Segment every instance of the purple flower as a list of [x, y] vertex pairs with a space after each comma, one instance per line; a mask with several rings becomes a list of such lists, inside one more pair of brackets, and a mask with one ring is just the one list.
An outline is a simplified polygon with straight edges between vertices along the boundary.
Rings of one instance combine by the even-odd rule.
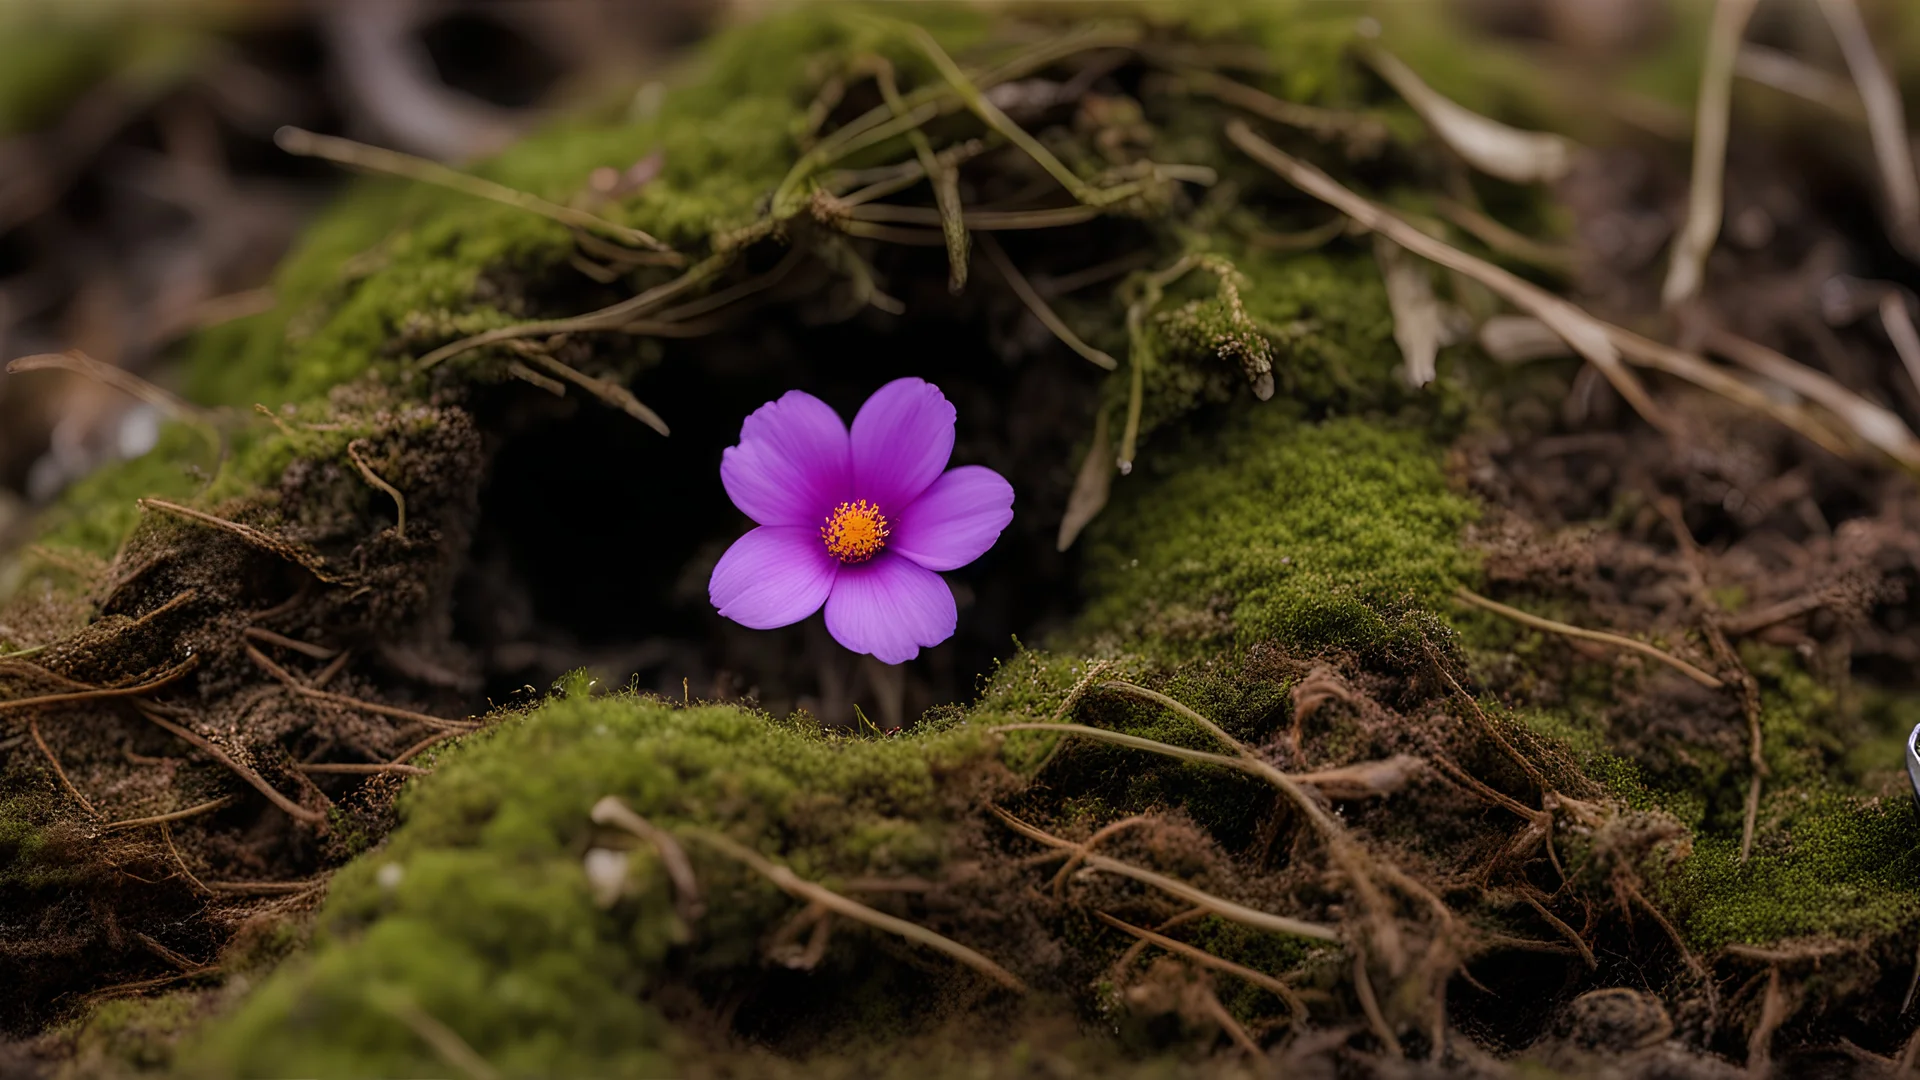
[[938, 388], [918, 378], [903, 378], [882, 386], [863, 404], [849, 429], [831, 407], [806, 392], [792, 391], [754, 411], [743, 423], [740, 442], [722, 455], [721, 478], [732, 503], [758, 524], [724, 553], [710, 578], [709, 597], [721, 615], [751, 628], [769, 629], [799, 622], [824, 606], [827, 629], [842, 646], [889, 663], [902, 663], [953, 635], [958, 620], [954, 596], [938, 572], [965, 566], [987, 551], [1012, 518], [1013, 489], [1001, 475], [979, 465], [946, 469], [954, 444], [955, 409]]

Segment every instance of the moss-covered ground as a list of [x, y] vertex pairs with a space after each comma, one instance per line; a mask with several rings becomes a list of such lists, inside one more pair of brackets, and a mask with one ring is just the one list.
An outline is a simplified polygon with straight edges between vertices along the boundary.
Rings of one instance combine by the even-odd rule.
[[[1626, 465], [1674, 458], [1656, 432], [1622, 420], [1576, 514], [1502, 438], [1545, 428], [1577, 369], [1500, 370], [1470, 345], [1446, 348], [1432, 386], [1408, 387], [1373, 244], [1239, 154], [1219, 134], [1235, 110], [1198, 89], [1204, 64], [1322, 117], [1267, 133], [1464, 247], [1550, 281], [1431, 216], [1435, 191], [1466, 192], [1528, 232], [1565, 220], [1545, 193], [1468, 179], [1356, 55], [1349, 11], [1307, 4], [1037, 13], [1031, 21], [919, 6], [911, 17], [975, 76], [1002, 69], [1001, 117], [983, 123], [894, 10], [808, 6], [721, 34], [663, 94], [565, 121], [474, 170], [491, 180], [656, 236], [666, 250], [621, 247], [528, 211], [389, 177], [359, 182], [284, 264], [272, 311], [203, 334], [183, 362], [194, 412], [169, 423], [153, 453], [82, 482], [49, 516], [0, 613], [0, 899], [6, 1035], [57, 1045], [69, 1075], [242, 1076], [1229, 1075], [1270, 1066], [1369, 1069], [1402, 1055], [1491, 1076], [1495, 1055], [1580, 1072], [1615, 1032], [1582, 1019], [1586, 992], [1616, 988], [1660, 1015], [1678, 1068], [1709, 1070], [1766, 1023], [1800, 1046], [1843, 1037], [1891, 1054], [1906, 1035], [1895, 1006], [1920, 926], [1920, 868], [1897, 749], [1917, 699], [1897, 680], [1852, 679], [1820, 625], [1795, 642], [1754, 632], [1716, 653], [1702, 611], [1768, 582], [1693, 579]], [[1030, 627], [982, 579], [962, 581], [1001, 661], [990, 673], [931, 659], [901, 675], [942, 704], [882, 734], [879, 678], [834, 697], [847, 675], [800, 637], [687, 637], [670, 662], [746, 673], [660, 694], [576, 672], [549, 690], [504, 686], [507, 649], [598, 663], [586, 633], [547, 617], [632, 586], [631, 623], [672, 627], [738, 520], [643, 498], [607, 520], [635, 530], [632, 556], [589, 562], [565, 538], [516, 556], [489, 470], [544, 431], [591, 431], [632, 399], [674, 403], [674, 445], [732, 439], [697, 397], [726, 382], [920, 373], [954, 326], [982, 328], [983, 354], [943, 383], [965, 413], [1007, 419], [962, 433], [961, 449], [1001, 465], [1022, 496], [997, 565], [1071, 616]], [[1046, 226], [1062, 171], [1092, 189], [1083, 221], [999, 233], [1039, 286], [1112, 265], [1052, 299], [1061, 318], [1122, 366], [1102, 375], [1044, 334], [982, 257], [955, 298], [933, 197], [866, 195], [922, 166], [902, 128], [849, 150], [835, 134], [886, 123], [879, 71], [891, 72], [934, 148], [963, 150], [967, 201]], [[1647, 658], [1540, 634], [1456, 601], [1463, 586], [1567, 622], [1607, 625], [1714, 669], [1728, 685], [1712, 691]], [[743, 860], [728, 840], [820, 887], [971, 949], [1023, 987], [803, 897]], [[1052, 545], [1082, 455], [1124, 454], [1128, 466], [1068, 555]], [[1496, 64], [1477, 80], [1390, 33], [1385, 39], [1465, 103], [1514, 116]], [[1669, 484], [1710, 550], [1740, 550], [1722, 495]], [[671, 469], [553, 453], [532, 463], [534, 482]], [[660, 154], [659, 175], [615, 199], [588, 195], [587, 174]], [[1741, 846], [1751, 778], [1743, 672], [1766, 763], [1749, 854]], [[1847, 633], [1888, 633], [1878, 578]], [[1020, 106], [1091, 71], [1085, 101]], [[1473, 310], [1487, 294], [1436, 274], [1442, 300]], [[648, 823], [641, 836], [594, 809], [609, 796]], [[804, 680], [823, 685], [800, 709], [766, 703]], [[1764, 1006], [1754, 972], [1773, 970], [1788, 1004]], [[1015, 122], [1040, 132], [1041, 155], [1009, 143]], [[1228, 743], [1142, 686], [1219, 725]], [[673, 562], [642, 579], [626, 563]]]

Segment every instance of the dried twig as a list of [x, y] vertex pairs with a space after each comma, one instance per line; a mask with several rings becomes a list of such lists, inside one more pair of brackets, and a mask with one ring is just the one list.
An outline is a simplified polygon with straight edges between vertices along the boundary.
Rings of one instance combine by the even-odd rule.
[[1732, 78], [1741, 40], [1757, 0], [1718, 0], [1709, 33], [1697, 99], [1690, 192], [1686, 222], [1672, 246], [1669, 270], [1662, 289], [1662, 303], [1670, 308], [1695, 297], [1701, 287], [1706, 259], [1720, 231], [1723, 209], [1723, 188]]
[[632, 245], [656, 251], [669, 251], [667, 246], [645, 232], [466, 173], [460, 172], [426, 159], [333, 136], [322, 135], [286, 125], [275, 132], [275, 143], [285, 152], [300, 156], [318, 157], [344, 165], [389, 174], [450, 189], [532, 212], [572, 227], [594, 231]]
[[469, 731], [477, 729], [480, 725], [469, 721], [451, 721], [415, 711], [368, 701], [343, 694], [318, 689], [303, 683], [250, 644], [244, 647], [249, 659], [290, 689], [303, 696], [362, 711], [423, 724], [429, 727], [452, 731]]
[[1910, 470], [1920, 470], [1920, 440], [1895, 413], [1862, 397], [1833, 378], [1761, 344], [1714, 327], [1705, 335], [1705, 347], [1773, 380], [1824, 407], [1846, 423], [1852, 433]]
[[347, 580], [327, 571], [324, 558], [302, 545], [259, 529], [160, 498], [147, 497], [136, 500], [142, 510], [155, 509], [225, 531], [248, 544], [301, 566], [321, 581], [338, 584]]
[[656, 412], [641, 402], [623, 386], [608, 380], [587, 376], [561, 361], [542, 353], [531, 353], [528, 359], [553, 374], [586, 390], [603, 401], [639, 420], [664, 436], [671, 434], [667, 425]]
[[1439, 138], [1462, 159], [1477, 170], [1515, 183], [1552, 182], [1564, 176], [1572, 164], [1572, 144], [1561, 135], [1520, 130], [1469, 110], [1431, 88], [1403, 62], [1373, 42], [1362, 41], [1358, 52], [1415, 110]]
[[404, 495], [397, 489], [378, 476], [365, 461], [361, 455], [360, 448], [365, 440], [358, 439], [348, 442], [347, 454], [353, 464], [367, 482], [393, 499], [397, 509], [396, 537], [404, 538], [406, 519], [406, 501]]
[[431, 770], [400, 763], [382, 762], [378, 763], [299, 763], [292, 766], [297, 772], [312, 774], [373, 775], [387, 773], [407, 775], [427, 775]]
[[832, 912], [934, 949], [981, 973], [1001, 985], [1016, 992], [1025, 993], [1028, 989], [1022, 981], [992, 960], [972, 949], [924, 927], [875, 910], [798, 876], [785, 866], [772, 862], [757, 852], [725, 835], [707, 829], [690, 829], [684, 834], [748, 866], [794, 897], [826, 908]]
[[1725, 685], [1719, 678], [1650, 644], [1612, 633], [1587, 629], [1530, 614], [1480, 595], [1462, 585], [1455, 589], [1456, 599], [1510, 619], [1532, 628], [1637, 652], [1671, 666], [1701, 685], [1716, 689]]
[[[941, 161], [923, 130], [917, 125], [906, 132], [910, 144], [934, 193], [949, 258], [949, 291], [958, 295], [964, 288], [968, 277], [969, 235], [962, 219], [957, 169]], [[877, 83], [888, 106], [898, 118], [909, 111], [900, 96], [894, 75], [893, 65], [881, 56], [872, 58]]]

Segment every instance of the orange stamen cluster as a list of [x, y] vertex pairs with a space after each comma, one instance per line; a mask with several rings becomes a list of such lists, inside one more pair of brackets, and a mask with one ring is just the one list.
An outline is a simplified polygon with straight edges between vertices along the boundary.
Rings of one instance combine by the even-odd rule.
[[866, 561], [884, 547], [889, 531], [886, 519], [877, 506], [863, 499], [856, 502], [842, 502], [829, 515], [819, 533], [828, 551], [843, 563], [858, 563]]

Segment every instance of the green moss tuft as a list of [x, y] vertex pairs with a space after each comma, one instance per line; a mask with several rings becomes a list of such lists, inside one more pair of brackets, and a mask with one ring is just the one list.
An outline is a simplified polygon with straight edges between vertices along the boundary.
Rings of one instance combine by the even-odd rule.
[[1402, 643], [1419, 629], [1410, 613], [1439, 608], [1454, 585], [1470, 577], [1474, 563], [1460, 548], [1458, 532], [1472, 516], [1471, 503], [1447, 490], [1438, 453], [1424, 435], [1353, 418], [1309, 423], [1290, 405], [1276, 402], [1237, 410], [1214, 431], [1142, 459], [1144, 475], [1119, 485], [1113, 503], [1090, 532], [1087, 573], [1092, 600], [1082, 627], [1091, 633], [1143, 638], [1184, 656], [1204, 647], [1277, 639], [1302, 652], [1333, 648], [1370, 649]]

